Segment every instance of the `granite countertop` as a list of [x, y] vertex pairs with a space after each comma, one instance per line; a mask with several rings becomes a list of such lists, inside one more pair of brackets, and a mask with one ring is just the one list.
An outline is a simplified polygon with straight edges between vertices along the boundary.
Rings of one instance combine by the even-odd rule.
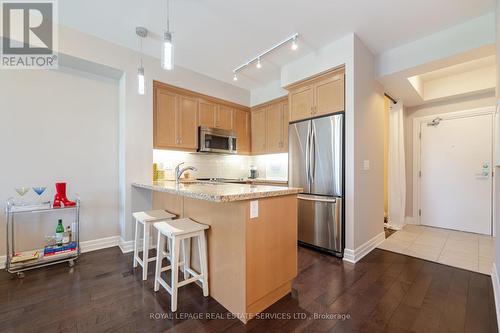
[[222, 183], [198, 181], [199, 182], [187, 182], [176, 184], [175, 181], [154, 181], [145, 183], [132, 183], [132, 186], [145, 189], [179, 195], [197, 199], [218, 202], [227, 202], [247, 200], [269, 197], [289, 195], [300, 193], [303, 189], [278, 186], [259, 185]]

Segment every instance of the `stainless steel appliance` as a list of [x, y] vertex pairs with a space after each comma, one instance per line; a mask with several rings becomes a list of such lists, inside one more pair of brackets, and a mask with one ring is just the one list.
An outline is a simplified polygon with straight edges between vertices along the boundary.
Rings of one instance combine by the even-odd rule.
[[289, 186], [303, 188], [303, 192], [298, 196], [299, 216], [298, 238], [300, 243], [327, 251], [338, 256], [342, 256], [344, 247], [343, 208], [343, 172], [344, 168], [343, 159], [343, 129], [344, 113], [292, 123], [289, 127]]
[[235, 133], [231, 131], [214, 128], [199, 126], [199, 139], [198, 152], [213, 152], [218, 153], [237, 154], [237, 138]]

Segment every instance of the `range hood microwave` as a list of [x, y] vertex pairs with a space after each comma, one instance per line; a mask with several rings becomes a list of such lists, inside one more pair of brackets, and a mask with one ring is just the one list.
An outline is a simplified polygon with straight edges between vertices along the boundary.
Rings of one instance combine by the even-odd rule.
[[198, 151], [201, 152], [221, 153], [230, 154], [237, 154], [237, 138], [235, 133], [231, 131], [214, 128], [200, 126], [198, 136], [199, 140], [198, 147]]

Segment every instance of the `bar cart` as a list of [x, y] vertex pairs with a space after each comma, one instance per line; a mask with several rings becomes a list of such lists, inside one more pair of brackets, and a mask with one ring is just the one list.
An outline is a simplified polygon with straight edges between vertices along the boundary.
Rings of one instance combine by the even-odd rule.
[[[80, 198], [75, 198], [76, 205], [72, 206], [56, 208], [52, 206], [50, 202], [42, 204], [27, 205], [23, 204], [16, 204], [13, 199], [7, 200], [5, 208], [7, 232], [7, 257], [6, 266], [8, 273], [15, 273], [20, 278], [24, 277], [24, 271], [64, 262], [68, 262], [69, 266], [73, 267], [76, 260], [80, 254], [80, 244], [79, 240], [80, 228], [79, 224], [80, 206]], [[76, 242], [76, 249], [74, 250], [55, 254], [45, 257], [43, 249], [33, 249], [39, 251], [40, 255], [36, 258], [25, 261], [15, 262], [11, 262], [15, 254], [15, 239], [14, 226], [19, 216], [26, 214], [42, 214], [57, 211], [74, 211], [75, 217], [75, 224], [76, 230], [72, 230], [73, 241]]]

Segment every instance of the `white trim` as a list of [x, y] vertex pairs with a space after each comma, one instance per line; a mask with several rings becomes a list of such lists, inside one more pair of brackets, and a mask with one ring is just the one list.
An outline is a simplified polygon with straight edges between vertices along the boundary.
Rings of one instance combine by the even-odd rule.
[[93, 240], [85, 241], [80, 242], [80, 245], [81, 253], [84, 253], [98, 250], [115, 246], [118, 246], [120, 240], [120, 236], [112, 236], [110, 237], [102, 238]]
[[[421, 152], [421, 141], [419, 136], [421, 131], [421, 124], [432, 120], [438, 117], [442, 118], [444, 120], [457, 119], [482, 115], [495, 115], [496, 111], [496, 106], [485, 107], [453, 112], [417, 117], [413, 119], [413, 164], [412, 162], [413, 170], [413, 223], [419, 225], [422, 223], [419, 215], [420, 201], [420, 188], [419, 173], [421, 161], [420, 162]], [[494, 188], [492, 190], [492, 210], [491, 215], [492, 219], [491, 224], [493, 226], [494, 207], [493, 192]], [[494, 137], [493, 139], [493, 148], [495, 144]], [[495, 181], [493, 179], [492, 183], [494, 187]]]
[[369, 253], [379, 245], [385, 240], [385, 232], [381, 232], [374, 237], [363, 244], [354, 250], [345, 248], [343, 260], [352, 263], [356, 263]]
[[135, 251], [134, 250], [134, 240], [126, 241], [122, 238], [120, 236], [120, 241], [118, 245], [123, 254], [128, 253]]
[[491, 276], [493, 288], [494, 295], [494, 299], [496, 311], [497, 322], [497, 326], [500, 327], [500, 286], [498, 273], [495, 262], [494, 262], [492, 266], [492, 271]]
[[[124, 249], [128, 249], [129, 245], [133, 251], [133, 241], [126, 242], [119, 236], [110, 236], [112, 237], [107, 237], [93, 240], [85, 241], [80, 242], [81, 253], [84, 253], [98, 250], [112, 247], [119, 246], [123, 253], [131, 252], [131, 250], [124, 251]], [[6, 255], [0, 257], [0, 269], [5, 269], [6, 265]], [[131, 245], [127, 244], [131, 242]]]
[[405, 219], [405, 225], [412, 224], [414, 224], [414, 217], [410, 216], [406, 216]]

